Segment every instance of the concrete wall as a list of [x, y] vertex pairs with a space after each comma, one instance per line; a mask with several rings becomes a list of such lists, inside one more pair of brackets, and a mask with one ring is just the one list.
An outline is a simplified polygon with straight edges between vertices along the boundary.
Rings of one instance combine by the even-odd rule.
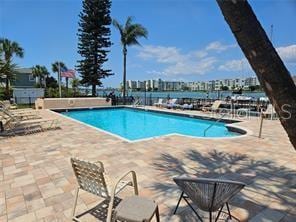
[[96, 97], [94, 98], [53, 98], [37, 99], [35, 103], [35, 108], [38, 109], [62, 109], [81, 108], [94, 107], [107, 106], [111, 106], [111, 101], [107, 102], [105, 98], [100, 98]]

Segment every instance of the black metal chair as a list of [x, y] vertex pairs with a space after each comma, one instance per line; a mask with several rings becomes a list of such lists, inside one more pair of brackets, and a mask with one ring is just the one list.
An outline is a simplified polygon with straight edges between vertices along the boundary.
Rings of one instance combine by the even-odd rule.
[[[178, 185], [182, 192], [175, 209], [174, 214], [176, 213], [180, 203], [183, 198], [185, 201], [197, 216], [199, 220], [203, 221], [202, 217], [201, 217], [190, 203], [188, 199], [189, 199], [201, 210], [209, 212], [209, 221], [218, 221], [224, 206], [226, 205], [228, 214], [230, 219], [232, 219], [229, 206], [228, 201], [242, 189], [244, 188], [245, 184], [237, 181], [226, 180], [214, 179], [203, 178], [181, 177], [176, 177], [178, 178], [173, 178], [174, 182]], [[212, 218], [213, 216], [213, 212], [215, 212], [218, 211], [216, 218]]]

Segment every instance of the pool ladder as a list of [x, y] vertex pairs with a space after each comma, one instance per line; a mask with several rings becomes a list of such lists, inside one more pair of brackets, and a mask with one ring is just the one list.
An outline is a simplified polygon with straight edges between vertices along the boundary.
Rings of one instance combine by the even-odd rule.
[[204, 131], [204, 137], [205, 137], [208, 130], [217, 123], [221, 121], [227, 114], [230, 114], [228, 113], [224, 113], [220, 118], [208, 126]]

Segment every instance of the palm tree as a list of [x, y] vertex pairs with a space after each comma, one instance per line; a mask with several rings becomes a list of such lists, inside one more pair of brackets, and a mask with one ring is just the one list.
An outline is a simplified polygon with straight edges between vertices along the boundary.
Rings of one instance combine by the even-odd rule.
[[0, 45], [0, 77], [2, 77], [3, 73], [4, 63], [5, 65], [4, 61], [3, 56], [3, 47], [1, 43]]
[[66, 65], [62, 62], [61, 61], [57, 61], [53, 63], [52, 64], [52, 72], [59, 74], [57, 73], [60, 71], [59, 68], [62, 69], [66, 69]]
[[80, 83], [80, 80], [77, 78], [73, 78], [71, 82], [71, 84], [74, 96], [73, 94], [74, 98], [75, 97], [78, 91]]
[[247, 0], [232, 1], [216, 0], [219, 6], [238, 43], [253, 69], [259, 79], [260, 83], [269, 99], [272, 103], [276, 111], [280, 118], [281, 123], [286, 131], [292, 144], [296, 150], [296, 87], [288, 70], [279, 56], [257, 18]]
[[0, 41], [0, 49], [3, 59], [1, 67], [1, 71], [4, 76], [5, 76], [6, 82], [6, 95], [9, 99], [10, 98], [10, 94], [9, 87], [11, 80], [13, 80], [15, 75], [15, 70], [16, 66], [17, 65], [12, 62], [13, 56], [17, 56], [18, 57], [23, 58], [24, 52], [24, 51], [17, 42], [11, 41], [5, 38], [1, 38]]
[[37, 65], [32, 68], [32, 73], [35, 78], [37, 77], [39, 81], [39, 83], [40, 89], [42, 86], [42, 80], [45, 80], [46, 83], [46, 78], [48, 77], [49, 73], [46, 67], [44, 66]]
[[60, 72], [59, 74], [60, 70], [65, 69], [66, 69], [66, 65], [62, 62], [61, 61], [57, 61], [53, 63], [52, 64], [52, 72], [57, 73], [58, 77], [57, 80], [58, 78], [58, 82], [59, 84], [61, 80], [61, 76], [59, 76]]
[[140, 45], [139, 41], [138, 43], [138, 38], [142, 37], [146, 38], [148, 37], [148, 33], [147, 29], [140, 24], [134, 23], [133, 24], [133, 20], [131, 16], [129, 16], [126, 21], [125, 25], [124, 26], [114, 19], [113, 22], [114, 27], [119, 30], [121, 38], [121, 42], [123, 49], [123, 96], [124, 106], [125, 104], [126, 98], [125, 100], [126, 92], [126, 62], [127, 50], [127, 46], [136, 45]]

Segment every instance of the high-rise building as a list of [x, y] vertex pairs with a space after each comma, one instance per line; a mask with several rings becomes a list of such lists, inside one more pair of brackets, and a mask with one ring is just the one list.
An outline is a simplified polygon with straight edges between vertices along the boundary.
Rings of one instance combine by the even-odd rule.
[[255, 86], [260, 85], [258, 79], [255, 77], [249, 77], [247, 78], [224, 79], [220, 79], [212, 80], [207, 82], [199, 81], [194, 82], [194, 81], [190, 82], [176, 81], [164, 81], [160, 79], [152, 79], [143, 81], [137, 80], [138, 81], [128, 80], [127, 83], [127, 89], [133, 91], [137, 90], [158, 91], [179, 91], [183, 90], [198, 91], [209, 91], [220, 90], [224, 88], [224, 86], [231, 90], [243, 88], [249, 88], [249, 86]]

